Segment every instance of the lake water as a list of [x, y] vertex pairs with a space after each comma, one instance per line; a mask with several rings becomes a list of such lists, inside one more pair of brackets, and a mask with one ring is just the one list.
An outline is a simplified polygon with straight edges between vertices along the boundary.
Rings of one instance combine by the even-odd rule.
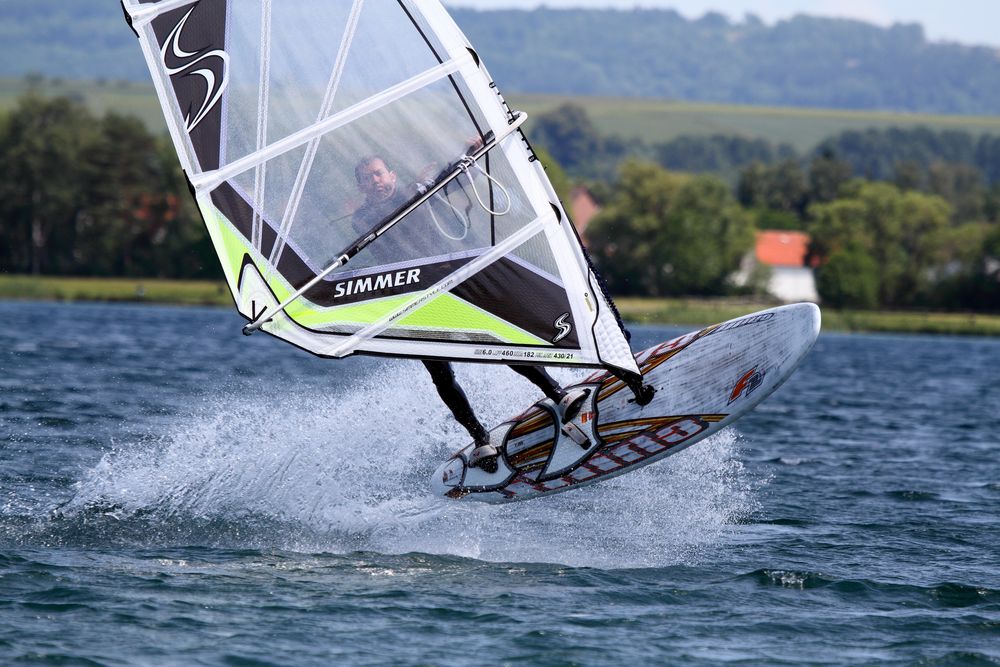
[[[500, 507], [436, 500], [427, 489], [429, 473], [466, 438], [448, 416], [419, 362], [363, 359], [321, 361], [267, 336], [241, 337], [242, 320], [226, 309], [0, 303], [0, 578], [0, 663], [72, 665], [436, 665], [861, 664], [1000, 665], [1000, 340], [904, 336], [824, 335], [793, 379], [736, 427], [636, 473], [559, 496]], [[463, 365], [458, 373], [485, 421], [500, 422], [536, 396], [533, 387], [505, 368]], [[637, 326], [632, 347], [641, 349], [682, 330]]]

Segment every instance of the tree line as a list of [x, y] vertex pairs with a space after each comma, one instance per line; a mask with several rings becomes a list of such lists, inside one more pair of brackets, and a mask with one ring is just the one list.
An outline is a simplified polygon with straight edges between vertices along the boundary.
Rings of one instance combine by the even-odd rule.
[[193, 202], [169, 138], [153, 136], [138, 118], [112, 113], [97, 117], [79, 102], [68, 98], [45, 98], [29, 92], [8, 114], [0, 114], [0, 272], [58, 275], [193, 278], [221, 276], [209, 238]]
[[780, 227], [805, 230], [811, 237], [807, 262], [815, 267], [818, 293], [827, 306], [861, 308], [925, 308], [1000, 312], [1000, 222], [993, 207], [991, 216], [960, 218], [945, 197], [897, 183], [873, 181], [852, 176], [849, 167], [830, 156], [813, 162], [808, 172], [801, 171], [795, 162], [784, 162], [771, 167], [753, 167], [745, 173], [735, 194], [718, 175], [673, 173], [654, 163], [629, 160], [621, 166], [618, 179], [603, 192], [605, 206], [588, 228], [592, 255], [615, 293], [653, 296], [718, 295], [761, 291], [767, 274], [759, 271], [749, 285], [735, 286], [731, 279], [753, 246], [755, 230]]
[[723, 294], [737, 289], [727, 281], [753, 243], [753, 229], [803, 230], [811, 234], [810, 260], [816, 267], [819, 294], [828, 305], [858, 307], [925, 307], [1000, 311], [1000, 137], [918, 128], [843, 132], [823, 142], [807, 155], [799, 156], [791, 147], [739, 136], [682, 137], [655, 145], [600, 135], [582, 108], [569, 105], [538, 116], [531, 136], [563, 165], [571, 177], [586, 180], [604, 209], [588, 230], [593, 254], [617, 293], [654, 295]]
[[618, 10], [542, 8], [530, 11], [508, 10], [479, 11], [455, 8], [451, 11], [505, 91], [652, 98], [739, 104], [895, 110], [991, 115], [1000, 107], [1000, 64], [993, 48], [931, 42], [919, 24], [897, 24], [886, 28], [859, 21], [799, 15], [770, 25], [750, 14], [738, 22], [714, 11], [692, 20], [672, 10], [644, 9]]
[[[590, 183], [604, 208], [588, 229], [591, 252], [615, 293], [653, 296], [738, 294], [760, 289], [765, 276], [740, 287], [731, 278], [753, 247], [756, 229], [800, 229], [809, 232], [820, 294], [828, 305], [859, 307], [927, 307], [1000, 311], [1000, 185], [990, 185], [973, 164], [907, 161], [896, 165], [885, 180], [866, 178], [830, 144], [808, 159], [747, 153], [756, 159], [740, 171], [735, 184], [715, 174], [682, 173], [647, 159], [621, 158], [612, 177]], [[208, 278], [220, 276], [218, 263], [168, 139], [152, 135], [138, 119], [110, 113], [97, 117], [75, 100], [28, 95], [9, 113], [0, 115], [0, 272], [58, 275]], [[556, 159], [547, 165], [562, 193], [569, 184], [558, 164], [565, 151], [625, 150], [612, 141], [568, 123], [564, 136], [539, 133]]]

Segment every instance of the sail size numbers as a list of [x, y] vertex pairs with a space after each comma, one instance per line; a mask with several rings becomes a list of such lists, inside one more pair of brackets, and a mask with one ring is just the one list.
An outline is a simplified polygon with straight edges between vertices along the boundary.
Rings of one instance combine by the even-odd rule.
[[541, 352], [520, 350], [480, 348], [475, 350], [474, 354], [477, 356], [545, 360], [563, 360], [570, 361], [575, 360], [576, 355], [568, 352]]

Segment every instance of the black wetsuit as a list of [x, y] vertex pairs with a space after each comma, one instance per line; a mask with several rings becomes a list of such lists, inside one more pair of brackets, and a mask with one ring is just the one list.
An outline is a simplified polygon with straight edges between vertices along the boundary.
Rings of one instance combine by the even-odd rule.
[[[424, 359], [424, 363], [443, 402], [449, 407], [455, 418], [470, 434], [478, 444], [488, 443], [488, 432], [476, 416], [465, 393], [456, 380], [451, 364], [446, 361]], [[408, 198], [398, 187], [395, 192], [383, 202], [365, 204], [353, 214], [352, 223], [359, 234], [365, 233], [374, 225], [386, 219], [405, 204]], [[540, 388], [547, 397], [557, 403], [562, 399], [565, 393], [558, 383], [541, 367], [513, 365], [509, 367]], [[403, 239], [390, 233], [371, 246], [378, 249], [381, 258], [391, 258], [396, 261], [415, 254], [413, 246], [403, 247]], [[409, 234], [404, 238], [411, 245], [415, 239], [427, 234]], [[408, 227], [418, 227], [423, 220], [419, 218], [408, 223]]]
[[[431, 376], [439, 394], [444, 402], [451, 410], [457, 421], [465, 427], [477, 444], [485, 444], [488, 440], [488, 432], [476, 416], [463, 390], [456, 380], [451, 364], [446, 361], [425, 359], [423, 362]], [[557, 403], [562, 399], [565, 393], [558, 383], [541, 367], [513, 365], [510, 368], [527, 379], [540, 388], [547, 397]]]

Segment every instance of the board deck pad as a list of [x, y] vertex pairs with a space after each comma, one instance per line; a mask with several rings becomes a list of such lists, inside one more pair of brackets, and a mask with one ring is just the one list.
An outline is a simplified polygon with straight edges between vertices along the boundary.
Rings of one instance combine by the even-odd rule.
[[467, 465], [474, 444], [464, 447], [438, 468], [431, 480], [435, 492], [445, 497], [498, 503], [522, 500], [574, 489], [636, 469], [680, 451], [725, 428], [769, 396], [792, 374], [812, 347], [820, 330], [820, 311], [814, 304], [804, 303], [770, 309], [701, 329], [657, 345], [635, 355], [646, 382], [657, 390], [652, 402], [645, 406], [636, 405], [631, 391], [617, 378], [600, 370], [576, 386], [592, 389], [573, 422], [590, 438], [586, 448], [564, 433], [555, 404], [547, 398], [491, 431], [491, 441], [500, 451], [497, 470], [492, 473]]

